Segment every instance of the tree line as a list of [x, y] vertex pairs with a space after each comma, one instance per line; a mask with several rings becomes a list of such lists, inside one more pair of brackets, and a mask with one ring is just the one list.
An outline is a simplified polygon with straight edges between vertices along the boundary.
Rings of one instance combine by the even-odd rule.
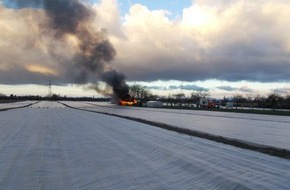
[[234, 103], [235, 101], [236, 107], [241, 107], [260, 108], [270, 108], [274, 110], [277, 109], [290, 109], [290, 95], [284, 95], [284, 96], [278, 93], [271, 93], [266, 96], [257, 95], [253, 96], [249, 95], [234, 95], [233, 98]]
[[[211, 94], [207, 91], [202, 90], [192, 91], [188, 96], [183, 93], [179, 93], [171, 94], [167, 96], [159, 96], [152, 93], [148, 87], [137, 84], [133, 84], [135, 85], [131, 85], [129, 90], [131, 95], [138, 100], [138, 106], [143, 106], [147, 101], [154, 100], [162, 101], [164, 106], [171, 107], [175, 107], [188, 108], [199, 107], [200, 100], [203, 98], [209, 98]], [[237, 109], [239, 107], [260, 108], [281, 109], [290, 109], [290, 95], [282, 95], [278, 93], [271, 93], [265, 96], [259, 95], [247, 95], [237, 94], [231, 97], [225, 97], [221, 99], [222, 105], [226, 106], [227, 102], [232, 102], [234, 107]], [[36, 100], [60, 100], [83, 101], [109, 101], [110, 97], [97, 98], [91, 97], [69, 97], [53, 94], [50, 96], [32, 96], [34, 95], [26, 96], [17, 96], [12, 94], [9, 96], [0, 93], [0, 101], [13, 101]]]
[[[130, 87], [130, 94], [140, 102], [139, 106], [150, 100], [157, 100], [162, 101], [165, 106], [172, 107], [184, 107], [188, 108], [195, 107], [199, 107], [200, 100], [204, 98], [210, 98], [210, 92], [202, 90], [193, 91], [188, 95], [184, 95], [186, 94], [182, 93], [171, 94], [167, 96], [160, 96], [152, 94], [148, 87], [136, 84], [131, 86]], [[230, 97], [225, 97], [221, 99], [222, 105], [226, 106], [227, 102], [232, 102], [234, 107], [237, 109], [238, 107], [259, 108], [269, 108], [274, 110], [277, 109], [290, 109], [290, 95], [282, 95], [278, 93], [271, 93], [265, 96], [259, 95], [247, 95], [237, 94]]]
[[62, 96], [55, 94], [50, 95], [52, 96], [45, 96], [33, 95], [19, 96], [11, 94], [12, 95], [7, 96], [3, 94], [0, 93], [0, 102], [10, 102], [21, 101], [25, 101], [29, 100], [36, 101], [46, 100], [47, 101], [59, 101], [63, 100], [72, 101], [108, 101], [111, 99], [107, 97], [72, 97]]

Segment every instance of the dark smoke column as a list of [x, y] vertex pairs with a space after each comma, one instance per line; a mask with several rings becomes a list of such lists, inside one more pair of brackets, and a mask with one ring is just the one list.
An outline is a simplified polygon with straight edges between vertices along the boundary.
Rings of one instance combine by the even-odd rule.
[[[75, 83], [87, 83], [89, 75], [93, 73], [102, 80], [109, 86], [112, 88], [115, 98], [120, 98], [129, 92], [125, 80], [125, 75], [116, 71], [109, 66], [109, 63], [114, 59], [116, 52], [113, 46], [107, 39], [103, 31], [96, 31], [92, 26], [95, 13], [89, 5], [80, 0], [11, 0], [12, 3], [18, 3], [19, 7], [31, 6], [40, 8], [45, 10], [48, 20], [44, 25], [44, 32], [53, 36], [54, 40], [66, 42], [67, 36], [73, 36], [78, 42], [72, 60], [66, 60], [64, 65], [70, 75], [71, 67], [73, 62], [73, 67], [78, 71], [71, 76]], [[63, 63], [63, 60], [59, 61]]]
[[106, 72], [102, 75], [102, 79], [110, 86], [111, 86], [113, 91], [114, 97], [114, 98], [119, 99], [123, 97], [127, 94], [129, 93], [129, 89], [125, 81], [125, 75], [121, 74], [123, 73], [118, 73], [117, 71], [113, 70]]

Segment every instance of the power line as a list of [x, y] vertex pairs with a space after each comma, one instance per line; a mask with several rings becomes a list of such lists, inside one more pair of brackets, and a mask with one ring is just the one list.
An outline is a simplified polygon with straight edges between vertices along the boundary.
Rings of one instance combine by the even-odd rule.
[[51, 86], [51, 79], [49, 79], [48, 93], [48, 97], [51, 97], [52, 93]]

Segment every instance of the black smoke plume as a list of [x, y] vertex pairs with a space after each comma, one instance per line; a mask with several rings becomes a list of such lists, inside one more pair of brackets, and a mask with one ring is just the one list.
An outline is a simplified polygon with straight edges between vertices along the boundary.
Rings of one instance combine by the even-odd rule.
[[[125, 82], [125, 76], [113, 69], [109, 64], [114, 58], [116, 54], [116, 52], [113, 46], [106, 38], [105, 32], [103, 30], [97, 31], [92, 26], [93, 20], [96, 15], [89, 4], [84, 1], [78, 0], [10, 0], [10, 3], [18, 5], [18, 8], [31, 7], [45, 10], [48, 20], [44, 25], [43, 34], [50, 33], [56, 41], [64, 41], [69, 36], [73, 36], [77, 41], [77, 49], [73, 56], [73, 60], [67, 60], [67, 62], [73, 62], [73, 66], [77, 68], [78, 72], [73, 74], [73, 80], [77, 83], [84, 83], [88, 81], [88, 77], [93, 73], [94, 74], [112, 88], [115, 98], [120, 98], [128, 93], [128, 87]], [[68, 74], [72, 73], [71, 71], [76, 69], [71, 69], [71, 63], [66, 65]]]
[[115, 98], [121, 98], [125, 95], [129, 93], [129, 89], [126, 83], [125, 82], [125, 75], [124, 75], [121, 73], [116, 72], [115, 70], [111, 70], [111, 71], [106, 72], [102, 75], [102, 79], [110, 86], [112, 87], [113, 92], [115, 96]]

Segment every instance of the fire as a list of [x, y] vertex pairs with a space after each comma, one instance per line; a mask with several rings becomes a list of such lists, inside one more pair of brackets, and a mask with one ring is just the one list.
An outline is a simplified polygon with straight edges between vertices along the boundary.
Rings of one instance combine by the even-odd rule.
[[119, 99], [119, 104], [123, 106], [131, 106], [137, 104], [137, 100], [129, 94], [128, 94], [123, 97], [124, 98]]

